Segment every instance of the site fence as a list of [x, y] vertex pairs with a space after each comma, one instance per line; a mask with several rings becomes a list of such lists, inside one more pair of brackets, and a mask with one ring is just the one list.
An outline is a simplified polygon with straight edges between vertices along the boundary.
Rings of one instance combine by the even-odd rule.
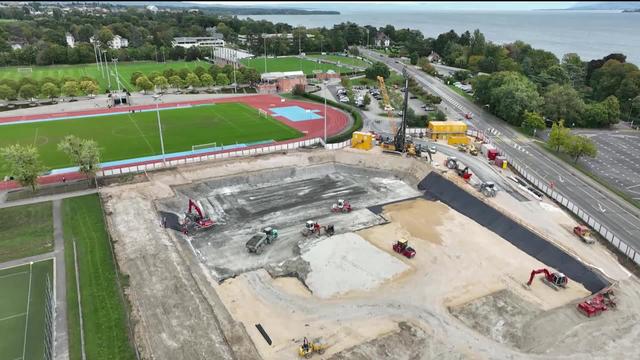
[[[149, 171], [182, 165], [196, 163], [209, 160], [214, 160], [241, 157], [253, 156], [263, 154], [273, 153], [296, 149], [321, 143], [321, 138], [313, 138], [305, 140], [287, 143], [263, 146], [237, 150], [206, 154], [189, 156], [178, 159], [169, 159], [164, 162], [160, 160], [138, 165], [124, 166], [116, 168], [106, 169], [97, 173], [99, 177], [143, 172]], [[337, 144], [327, 144], [328, 146]]]
[[[499, 153], [505, 157], [507, 161], [517, 172], [534, 186], [541, 191], [578, 217], [624, 254], [635, 263], [640, 266], [640, 252], [626, 243], [618, 237], [610, 230], [596, 220], [596, 218], [588, 213], [557, 191], [547, 182], [539, 179], [527, 171], [527, 169], [520, 165], [507, 153], [496, 146]], [[470, 136], [480, 137], [484, 134], [475, 130], [470, 130], [466, 133]]]

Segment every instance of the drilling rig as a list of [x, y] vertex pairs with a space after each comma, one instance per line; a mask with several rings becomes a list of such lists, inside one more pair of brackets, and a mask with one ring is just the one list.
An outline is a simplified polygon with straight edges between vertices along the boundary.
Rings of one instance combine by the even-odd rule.
[[404, 99], [402, 109], [402, 118], [399, 126], [396, 131], [393, 139], [382, 144], [383, 151], [399, 153], [404, 153], [410, 148], [414, 150], [409, 152], [415, 153], [415, 149], [413, 144], [407, 144], [406, 137], [406, 128], [408, 111], [408, 105], [409, 93], [408, 89], [409, 83], [409, 77], [406, 68], [403, 68], [404, 86], [405, 89], [404, 94]]

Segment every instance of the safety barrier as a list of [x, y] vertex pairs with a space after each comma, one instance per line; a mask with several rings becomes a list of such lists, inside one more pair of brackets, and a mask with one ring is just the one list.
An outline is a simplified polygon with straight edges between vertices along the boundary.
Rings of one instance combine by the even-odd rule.
[[[210, 154], [196, 155], [178, 159], [167, 159], [165, 163], [161, 160], [143, 164], [127, 166], [102, 170], [96, 174], [98, 177], [118, 175], [132, 173], [137, 173], [181, 165], [197, 163], [202, 161], [252, 156], [296, 149], [301, 147], [310, 146], [321, 142], [321, 138], [314, 138], [305, 140], [287, 143], [242, 149], [231, 151], [214, 153]], [[339, 145], [337, 144], [329, 144], [332, 145]]]
[[[509, 164], [523, 177], [537, 188], [546, 194], [550, 198], [554, 200], [579, 218], [629, 258], [640, 266], [640, 252], [633, 247], [627, 244], [613, 233], [612, 231], [601, 224], [595, 218], [572, 202], [557, 191], [547, 183], [540, 180], [529, 173], [511, 157], [501, 149], [496, 147], [500, 154], [504, 156]], [[485, 133], [474, 130], [470, 130], [466, 132], [469, 136], [480, 137]]]
[[322, 142], [322, 143], [326, 149], [331, 150], [335, 150], [340, 149], [351, 146], [351, 139], [348, 139], [348, 140], [338, 143], [330, 143], [324, 144], [324, 142]]

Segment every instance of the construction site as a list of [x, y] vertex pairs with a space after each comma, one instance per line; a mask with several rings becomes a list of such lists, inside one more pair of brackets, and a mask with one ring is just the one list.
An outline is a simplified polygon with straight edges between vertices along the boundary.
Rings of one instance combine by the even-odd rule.
[[[640, 284], [601, 243], [583, 243], [572, 231], [577, 222], [551, 201], [523, 201], [502, 190], [490, 198], [442, 163], [442, 158], [398, 157], [375, 148], [369, 151], [350, 149], [334, 151], [311, 149], [239, 160], [225, 160], [149, 173], [134, 184], [109, 186], [101, 189], [120, 270], [129, 276], [128, 295], [136, 321], [135, 341], [143, 358], [166, 359], [294, 359], [304, 355], [322, 359], [423, 358], [626, 358], [638, 338]], [[492, 224], [479, 224], [492, 208]]]
[[135, 321], [134, 338], [140, 355], [149, 359], [290, 359], [314, 357], [320, 359], [482, 359], [527, 358], [597, 359], [628, 358], [640, 337], [640, 283], [608, 248], [554, 202], [542, 196], [504, 165], [495, 151], [482, 145], [482, 154], [499, 165], [472, 166], [475, 154], [454, 156], [424, 150], [406, 137], [402, 123], [394, 139], [372, 148], [373, 134], [355, 133], [351, 149], [332, 150], [302, 149], [241, 159], [223, 159], [138, 175], [134, 183], [106, 186], [101, 190], [119, 269], [128, 276], [127, 294]]

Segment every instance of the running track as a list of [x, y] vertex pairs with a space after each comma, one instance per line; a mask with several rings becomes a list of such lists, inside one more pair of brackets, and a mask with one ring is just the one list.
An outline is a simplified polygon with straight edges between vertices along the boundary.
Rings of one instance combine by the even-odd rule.
[[[299, 106], [306, 109], [314, 110], [317, 115], [323, 117], [324, 113], [324, 105], [318, 103], [286, 99], [283, 103], [281, 97], [276, 95], [250, 95], [226, 98], [164, 103], [159, 104], [159, 108], [174, 108], [182, 106], [199, 105], [216, 103], [241, 102], [266, 111], [271, 114], [268, 108], [287, 106]], [[60, 118], [78, 116], [88, 116], [101, 114], [125, 112], [131, 110], [146, 110], [155, 109], [155, 104], [150, 105], [124, 106], [107, 109], [91, 109], [75, 111], [4, 117], [0, 117], [0, 123], [17, 123], [23, 121], [56, 119]], [[274, 144], [284, 144], [324, 136], [324, 119], [294, 122], [280, 116], [273, 117], [289, 126], [297, 129], [305, 134], [302, 138], [279, 142]], [[333, 136], [344, 130], [349, 123], [348, 115], [337, 109], [327, 106], [327, 136]], [[76, 180], [84, 178], [80, 173], [59, 174], [39, 177], [39, 185], [61, 182], [63, 177], [67, 180]], [[20, 187], [17, 183], [10, 181], [0, 181], [0, 191]], [[153, 163], [158, 161], [146, 161], [111, 167], [105, 167], [103, 170]], [[190, 156], [178, 156], [176, 157], [167, 157], [167, 161], [186, 158]], [[265, 145], [257, 145], [244, 148], [242, 150], [257, 148]], [[216, 153], [221, 153], [235, 151], [240, 149], [217, 151]], [[198, 157], [213, 153], [197, 154]]]

